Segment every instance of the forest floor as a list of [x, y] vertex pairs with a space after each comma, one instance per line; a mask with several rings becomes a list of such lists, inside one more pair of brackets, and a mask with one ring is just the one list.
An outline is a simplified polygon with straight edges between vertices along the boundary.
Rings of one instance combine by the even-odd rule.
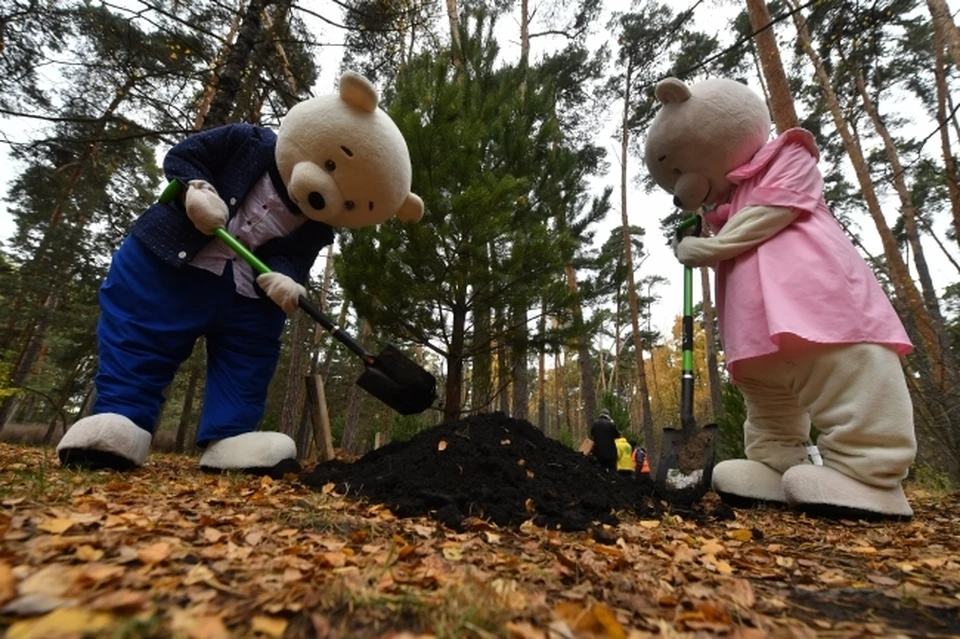
[[[0, 444], [0, 635], [12, 639], [51, 637], [174, 637], [411, 638], [415, 637], [544, 639], [724, 636], [767, 637], [960, 636], [960, 493], [909, 492], [917, 516], [910, 522], [884, 524], [817, 520], [780, 510], [730, 510], [709, 494], [697, 505], [675, 508], [652, 497], [592, 521], [551, 513], [548, 489], [521, 501], [527, 516], [516, 522], [517, 507], [499, 507], [522, 493], [523, 482], [509, 474], [480, 435], [461, 427], [425, 433], [407, 444], [392, 444], [352, 464], [338, 463], [279, 478], [201, 474], [195, 457], [152, 453], [143, 468], [126, 473], [61, 469], [52, 449]], [[489, 485], [475, 468], [458, 483], [425, 461], [403, 456], [433, 448], [438, 459], [472, 441], [471, 457], [504, 480], [469, 494], [475, 509], [453, 487]], [[532, 484], [551, 471], [542, 459], [580, 454], [527, 446], [529, 434], [510, 423], [498, 425], [513, 432], [496, 438], [503, 451], [522, 450], [522, 473]], [[396, 501], [376, 479], [399, 457], [408, 477], [435, 477], [431, 489], [404, 484], [394, 494], [420, 494], [420, 501]], [[562, 475], [571, 475], [589, 492], [596, 468], [579, 476], [567, 466]], [[356, 484], [348, 469], [364, 469], [373, 493]], [[603, 497], [569, 501], [567, 510], [578, 510], [583, 500], [604, 507]]]

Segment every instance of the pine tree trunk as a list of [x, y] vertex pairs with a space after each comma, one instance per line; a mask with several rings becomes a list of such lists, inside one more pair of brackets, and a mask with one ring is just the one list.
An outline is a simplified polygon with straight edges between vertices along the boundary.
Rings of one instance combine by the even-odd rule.
[[188, 434], [191, 430], [191, 425], [195, 425], [193, 406], [204, 365], [205, 358], [202, 356], [206, 349], [196, 348], [190, 363], [190, 370], [186, 390], [184, 395], [181, 413], [176, 433], [174, 448], [175, 453], [184, 453]]
[[932, 18], [935, 31], [945, 44], [955, 65], [960, 71], [960, 32], [953, 20], [951, 12], [946, 0], [927, 0], [927, 5]]
[[247, 70], [251, 66], [251, 57], [257, 42], [263, 38], [262, 12], [270, 0], [251, 0], [243, 14], [236, 41], [230, 49], [216, 83], [216, 90], [203, 124], [204, 128], [211, 128], [229, 123]]
[[940, 126], [939, 130], [945, 173], [956, 242], [960, 243], [960, 185], [956, 160], [951, 148], [949, 129], [947, 125], [947, 102], [949, 94], [946, 78], [943, 35], [941, 29], [935, 29], [935, 72], [937, 95], [937, 121]]
[[508, 356], [508, 350], [505, 344], [506, 326], [502, 308], [498, 305], [494, 310], [495, 331], [498, 336], [495, 349], [496, 365], [496, 378], [497, 410], [505, 414], [509, 413], [510, 406], [509, 385], [507, 372], [508, 368], [507, 360]]
[[[540, 430], [546, 433], [546, 351], [542, 346], [538, 354], [537, 398], [537, 425]], [[538, 326], [539, 334], [544, 335], [546, 331], [546, 317], [545, 306], [542, 305]]]
[[[345, 423], [341, 442], [341, 446], [348, 454], [359, 454], [363, 451], [364, 442], [361, 436], [359, 419], [361, 399], [361, 392], [357, 384], [352, 384], [349, 390]], [[361, 344], [371, 331], [370, 325], [366, 321], [362, 320], [360, 340]], [[358, 360], [354, 366], [358, 366], [362, 369], [363, 364]]]
[[711, 422], [716, 422], [721, 419], [723, 414], [721, 393], [722, 383], [720, 375], [715, 326], [715, 315], [712, 300], [711, 285], [708, 268], [700, 268], [701, 278], [703, 317], [704, 317], [705, 345], [709, 390], [713, 415]]
[[760, 58], [763, 75], [770, 93], [770, 109], [776, 129], [780, 133], [797, 126], [799, 121], [794, 107], [794, 103], [787, 78], [783, 68], [775, 34], [765, 0], [746, 0], [747, 9], [752, 27], [755, 33], [754, 38]]
[[475, 304], [472, 313], [474, 323], [472, 356], [471, 399], [471, 411], [475, 413], [489, 411], [492, 398], [492, 388], [491, 373], [492, 357], [489, 349], [490, 331], [490, 309], [486, 307], [481, 308]]
[[239, 12], [234, 15], [229, 31], [224, 39], [224, 45], [217, 57], [211, 61], [209, 68], [210, 78], [205, 87], [194, 122], [194, 130], [200, 130], [208, 113], [216, 92], [216, 88], [219, 82], [219, 74], [218, 69], [224, 65], [236, 38], [242, 14]]
[[459, 418], [462, 407], [463, 385], [463, 359], [465, 342], [466, 308], [465, 300], [457, 300], [452, 315], [452, 329], [449, 350], [446, 357], [447, 373], [444, 408], [444, 421], [451, 421]]
[[643, 435], [649, 452], [656, 458], [656, 453], [653, 449], [654, 438], [652, 414], [643, 355], [643, 347], [639, 319], [639, 305], [634, 274], [630, 228], [627, 211], [629, 141], [629, 115], [631, 111], [631, 96], [630, 89], [632, 77], [632, 69], [628, 68], [624, 84], [625, 88], [621, 135], [621, 217], [624, 247], [624, 257], [627, 275], [628, 294], [635, 352], [637, 377], [636, 390], [640, 397]]
[[873, 101], [866, 90], [862, 72], [857, 72], [856, 86], [866, 113], [870, 117], [875, 129], [882, 139], [886, 153], [892, 169], [894, 186], [900, 201], [907, 239], [913, 252], [914, 260], [925, 306], [935, 324], [935, 328], [940, 338], [941, 343], [946, 343], [943, 318], [940, 311], [938, 297], [920, 241], [917, 225], [917, 211], [904, 176], [905, 169], [901, 164], [897, 148]]
[[285, 386], [283, 403], [281, 409], [280, 431], [295, 438], [303, 403], [305, 391], [302, 380], [308, 369], [307, 352], [312, 321], [305, 313], [298, 312], [289, 320], [292, 324], [290, 335], [290, 354], [286, 376], [283, 380]]
[[579, 289], [574, 268], [569, 264], [565, 266], [565, 271], [568, 287], [573, 297], [573, 322], [576, 329], [578, 361], [580, 372], [580, 386], [582, 398], [581, 405], [581, 412], [587, 416], [593, 416], [597, 409], [596, 391], [593, 376], [593, 367], [590, 349], [590, 337], [587, 333], [583, 318], [583, 312], [580, 301]]
[[463, 53], [460, 38], [460, 31], [458, 7], [456, 0], [446, 0], [446, 7], [451, 39], [451, 57], [455, 66], [459, 67], [462, 63]]
[[527, 420], [529, 412], [528, 377], [527, 355], [528, 351], [527, 318], [527, 308], [525, 300], [516, 300], [511, 311], [511, 324], [514, 337], [511, 341], [511, 377], [513, 390], [511, 415], [517, 419]]

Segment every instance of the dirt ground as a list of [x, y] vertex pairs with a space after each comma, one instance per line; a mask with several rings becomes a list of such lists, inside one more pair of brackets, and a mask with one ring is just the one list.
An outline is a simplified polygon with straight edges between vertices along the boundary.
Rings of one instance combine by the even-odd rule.
[[[332, 638], [469, 637], [554, 638], [589, 637], [937, 637], [960, 636], [960, 493], [932, 494], [911, 487], [909, 494], [917, 516], [910, 522], [885, 524], [818, 520], [779, 510], [728, 510], [711, 493], [699, 504], [669, 504], [652, 496], [649, 485], [608, 475], [574, 453], [507, 420], [484, 417], [381, 449], [350, 465], [336, 463], [280, 479], [200, 474], [196, 457], [152, 453], [144, 467], [126, 474], [61, 470], [53, 450], [0, 444], [0, 635], [12, 639], [44, 637], [315, 637]], [[445, 458], [441, 469], [427, 451]]]

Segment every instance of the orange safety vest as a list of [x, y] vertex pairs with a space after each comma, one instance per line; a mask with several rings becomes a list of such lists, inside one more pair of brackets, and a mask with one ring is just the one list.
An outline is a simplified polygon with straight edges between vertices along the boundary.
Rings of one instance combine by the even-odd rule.
[[[633, 452], [634, 469], [641, 474], [650, 474], [650, 469], [647, 458], [646, 452], [637, 447]], [[642, 458], [639, 469], [637, 469], [638, 463], [637, 459], [638, 455], [642, 455]]]

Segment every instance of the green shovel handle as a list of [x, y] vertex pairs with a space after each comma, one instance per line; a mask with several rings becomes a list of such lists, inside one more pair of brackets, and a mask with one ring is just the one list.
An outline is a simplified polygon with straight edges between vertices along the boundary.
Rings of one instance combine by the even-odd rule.
[[[258, 258], [246, 247], [233, 237], [223, 228], [219, 228], [214, 231], [214, 235], [223, 242], [248, 263], [256, 271], [260, 274], [265, 274], [271, 272], [271, 269]], [[157, 200], [162, 203], [166, 203], [171, 201], [178, 197], [183, 191], [186, 185], [178, 179], [173, 179], [168, 184]]]

